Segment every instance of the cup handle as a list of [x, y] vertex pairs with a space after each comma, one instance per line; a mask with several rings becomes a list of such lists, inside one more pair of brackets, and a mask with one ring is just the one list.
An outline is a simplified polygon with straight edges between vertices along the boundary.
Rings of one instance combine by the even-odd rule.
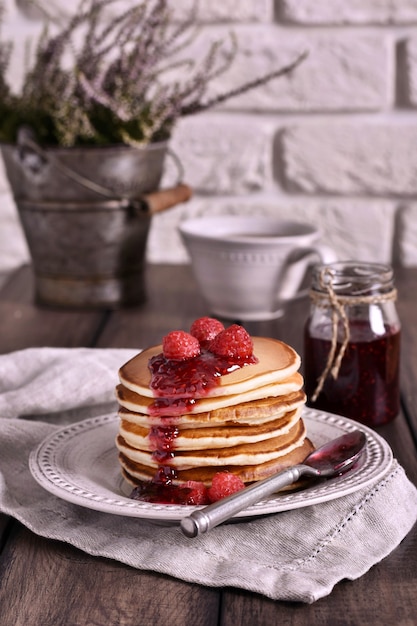
[[[318, 256], [322, 264], [332, 263], [338, 260], [337, 256], [333, 249], [324, 244], [318, 243], [310, 247], [299, 248], [292, 252], [287, 259], [287, 264], [283, 274], [280, 279], [281, 287], [278, 294], [278, 301], [282, 303], [292, 301], [307, 296], [309, 292], [309, 288], [299, 289], [294, 295], [294, 284], [300, 284], [304, 278], [306, 269], [305, 261], [307, 256]], [[301, 262], [304, 263], [300, 267]]]

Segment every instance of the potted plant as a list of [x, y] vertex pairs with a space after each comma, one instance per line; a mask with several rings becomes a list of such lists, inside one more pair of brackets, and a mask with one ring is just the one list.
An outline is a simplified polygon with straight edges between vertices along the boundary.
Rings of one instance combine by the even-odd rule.
[[175, 22], [168, 0], [144, 0], [120, 7], [120, 0], [82, 0], [72, 16], [63, 24], [46, 14], [45, 27], [34, 50], [19, 93], [14, 92], [6, 79], [13, 46], [8, 41], [0, 42], [0, 143], [7, 174], [32, 256], [35, 279], [36, 299], [38, 303], [69, 306], [109, 306], [138, 303], [144, 299], [143, 266], [151, 212], [188, 199], [191, 190], [185, 185], [178, 185], [172, 192], [158, 191], [172, 131], [180, 117], [208, 109], [232, 97], [293, 70], [305, 57], [301, 54], [293, 63], [229, 92], [210, 98], [207, 91], [213, 79], [228, 69], [236, 53], [233, 41], [212, 44], [197, 64], [184, 57], [195, 22], [196, 7], [192, 8], [186, 21]]

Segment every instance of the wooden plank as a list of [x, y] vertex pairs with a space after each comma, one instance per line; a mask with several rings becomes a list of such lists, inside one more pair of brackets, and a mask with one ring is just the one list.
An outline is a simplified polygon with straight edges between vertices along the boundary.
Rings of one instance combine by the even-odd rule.
[[218, 623], [219, 605], [219, 591], [183, 582], [157, 574], [139, 571], [114, 561], [90, 556], [68, 545], [43, 539], [34, 535], [17, 524], [16, 531], [0, 562], [0, 580], [7, 580], [7, 584], [0, 585], [0, 624], [10, 626], [85, 626], [89, 624], [119, 624], [136, 626], [140, 624], [179, 626], [213, 626]]
[[0, 290], [4, 284], [8, 282], [10, 273], [8, 272], [0, 272]]
[[162, 337], [171, 330], [178, 329], [188, 330], [193, 320], [198, 317], [210, 314], [205, 303], [199, 294], [189, 265], [149, 265], [146, 272], [147, 295], [147, 301], [141, 306], [128, 309], [121, 309], [113, 312], [97, 343], [99, 347], [143, 348], [161, 343]]
[[0, 354], [30, 347], [50, 346], [59, 347], [66, 347], [89, 346], [94, 345], [96, 337], [107, 315], [106, 311], [90, 311], [41, 308], [33, 303], [33, 280], [30, 268], [26, 266], [21, 268], [9, 277], [0, 292], [0, 317], [1, 321], [0, 342]]

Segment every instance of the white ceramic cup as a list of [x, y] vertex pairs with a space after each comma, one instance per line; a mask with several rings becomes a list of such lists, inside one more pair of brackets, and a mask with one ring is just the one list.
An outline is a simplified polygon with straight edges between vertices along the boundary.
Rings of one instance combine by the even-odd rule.
[[272, 217], [242, 216], [233, 215], [193, 218], [180, 223], [179, 232], [190, 257], [195, 278], [203, 296], [207, 302], [211, 314], [234, 320], [267, 320], [282, 316], [284, 303], [302, 295], [300, 288], [309, 266], [315, 262], [330, 263], [337, 260], [336, 254], [321, 242], [319, 230], [311, 224], [283, 220]]

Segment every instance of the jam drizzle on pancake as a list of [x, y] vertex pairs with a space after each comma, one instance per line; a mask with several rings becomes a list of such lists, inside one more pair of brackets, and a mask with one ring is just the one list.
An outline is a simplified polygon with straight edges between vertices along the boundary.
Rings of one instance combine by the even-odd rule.
[[221, 377], [247, 365], [257, 363], [258, 359], [253, 354], [245, 358], [220, 357], [206, 350], [202, 350], [201, 354], [191, 359], [180, 361], [166, 359], [162, 353], [150, 358], [148, 366], [151, 373], [151, 379], [150, 386], [156, 398], [150, 407], [150, 415], [179, 415], [189, 412], [197, 397], [206, 396], [212, 388], [218, 385]]
[[[168, 359], [161, 353], [151, 358], [148, 364], [151, 375], [150, 387], [156, 397], [149, 408], [149, 415], [154, 416], [162, 416], [174, 417], [187, 413], [195, 402], [196, 393], [200, 398], [207, 394], [212, 388], [218, 384], [220, 377], [247, 365], [258, 363], [257, 357], [252, 354], [244, 358], [220, 357], [204, 348], [199, 355], [190, 359], [182, 360], [176, 360]], [[176, 470], [169, 465], [175, 454], [175, 440], [179, 433], [178, 427], [172, 424], [165, 426], [151, 427], [149, 435], [152, 451], [152, 456], [159, 466], [150, 489], [154, 497], [166, 498], [165, 487], [176, 479]], [[146, 486], [142, 486], [141, 497], [147, 494]], [[161, 485], [161, 493], [157, 491], [155, 483]]]

